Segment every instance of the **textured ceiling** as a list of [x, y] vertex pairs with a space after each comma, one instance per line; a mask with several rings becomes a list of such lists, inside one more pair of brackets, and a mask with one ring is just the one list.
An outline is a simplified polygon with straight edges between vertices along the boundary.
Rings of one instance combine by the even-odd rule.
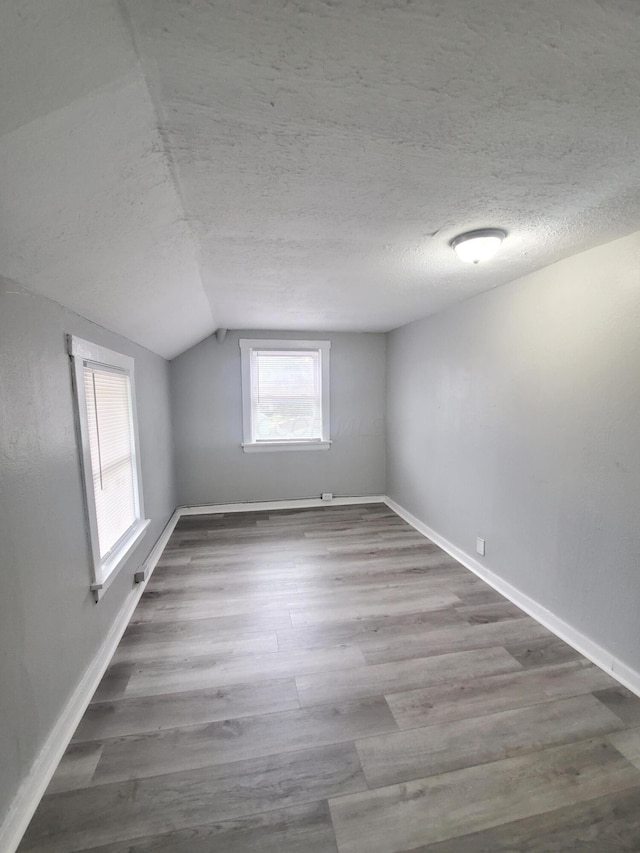
[[[567, 255], [640, 228], [640, 2], [631, 0], [230, 0], [6, 0], [0, 6], [0, 273], [170, 358], [219, 327], [386, 330], [513, 279]], [[509, 233], [500, 255], [482, 267], [461, 265], [447, 243], [463, 229], [499, 225]]]

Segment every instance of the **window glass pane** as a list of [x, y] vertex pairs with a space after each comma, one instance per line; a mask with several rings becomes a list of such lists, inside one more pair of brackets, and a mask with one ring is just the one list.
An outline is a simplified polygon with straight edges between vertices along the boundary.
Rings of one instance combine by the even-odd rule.
[[104, 558], [137, 520], [134, 455], [133, 449], [129, 378], [127, 374], [85, 366], [84, 373], [88, 426], [100, 556]]
[[254, 350], [252, 362], [252, 408], [254, 437], [256, 441], [320, 440], [322, 436], [321, 385], [320, 353], [316, 351], [298, 351]]

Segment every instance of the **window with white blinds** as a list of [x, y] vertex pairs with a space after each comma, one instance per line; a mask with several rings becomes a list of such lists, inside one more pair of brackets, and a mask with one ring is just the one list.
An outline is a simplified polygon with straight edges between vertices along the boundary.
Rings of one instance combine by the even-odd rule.
[[253, 340], [241, 339], [244, 437], [244, 450], [275, 449], [326, 449], [330, 446], [329, 433], [329, 353], [330, 345], [328, 341], [313, 341]]
[[75, 390], [88, 523], [93, 566], [91, 587], [98, 599], [143, 533], [149, 522], [144, 519], [136, 417], [133, 359], [71, 336], [69, 343], [74, 366]]
[[133, 449], [129, 375], [124, 372], [111, 371], [88, 363], [84, 368], [84, 380], [92, 474], [100, 557], [103, 561], [135, 524], [137, 519], [134, 448]]

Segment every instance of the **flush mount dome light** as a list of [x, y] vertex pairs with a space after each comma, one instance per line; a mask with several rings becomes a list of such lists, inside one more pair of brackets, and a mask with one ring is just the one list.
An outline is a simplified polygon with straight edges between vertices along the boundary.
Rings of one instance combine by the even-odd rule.
[[497, 252], [507, 233], [500, 229], [484, 229], [465, 233], [454, 238], [451, 242], [451, 246], [462, 261], [475, 264], [489, 259]]

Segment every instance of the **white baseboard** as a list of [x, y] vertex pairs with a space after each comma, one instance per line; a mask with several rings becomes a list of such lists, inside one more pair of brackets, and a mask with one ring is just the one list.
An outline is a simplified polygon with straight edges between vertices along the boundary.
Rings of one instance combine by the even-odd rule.
[[[12, 853], [16, 850], [51, 779], [118, 645], [146, 585], [144, 581], [132, 590], [95, 657], [87, 668], [53, 727], [32, 766], [29, 773], [22, 783], [0, 827], [0, 852]], [[147, 581], [155, 567], [179, 518], [179, 512], [175, 511], [145, 561], [145, 572]]]
[[337, 496], [327, 501], [317, 498], [309, 498], [285, 500], [263, 501], [251, 501], [220, 504], [213, 504], [190, 506], [182, 506], [177, 509], [181, 516], [235, 512], [267, 511], [271, 510], [355, 505], [359, 504], [384, 503], [386, 499], [384, 495], [371, 495], [367, 496], [351, 496], [343, 497]]
[[640, 696], [640, 674], [608, 651], [552, 612], [489, 569], [472, 556], [459, 548], [422, 522], [389, 497], [385, 497], [385, 503], [409, 524], [500, 593], [547, 628], [553, 633], [609, 674], [623, 686]]

